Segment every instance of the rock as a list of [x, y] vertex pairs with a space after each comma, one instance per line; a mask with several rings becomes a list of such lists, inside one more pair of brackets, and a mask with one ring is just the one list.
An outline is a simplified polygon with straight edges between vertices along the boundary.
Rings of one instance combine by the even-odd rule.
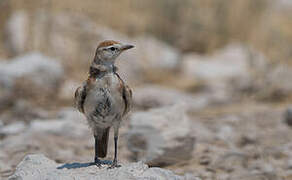
[[182, 102], [192, 105], [195, 109], [200, 108], [205, 107], [207, 103], [207, 99], [203, 98], [196, 98], [196, 97], [186, 93], [173, 89], [155, 85], [146, 85], [139, 88], [135, 88], [135, 90], [133, 96], [133, 101], [135, 105], [135, 107], [137, 107], [145, 109], [161, 107], [171, 105], [173, 105], [177, 103]]
[[[4, 114], [5, 118], [4, 118], [5, 123], [18, 122], [20, 121], [25, 122], [29, 122], [33, 119], [45, 119], [49, 117], [49, 112], [37, 106], [35, 106], [28, 100], [21, 99], [17, 99], [14, 103], [13, 101], [13, 105], [9, 107], [13, 113], [8, 113]], [[10, 100], [12, 99], [7, 99]]]
[[182, 104], [175, 104], [177, 105], [167, 106], [162, 108], [152, 109], [147, 112], [137, 112], [133, 113], [130, 119], [130, 129], [127, 136], [129, 150], [132, 152], [131, 158], [141, 160], [145, 162], [150, 165], [161, 165], [159, 166], [172, 164], [177, 162], [189, 159], [191, 155], [194, 145], [194, 138], [192, 135], [190, 120], [189, 119], [185, 112], [185, 106]]
[[70, 80], [66, 80], [68, 81], [65, 81], [60, 91], [59, 97], [64, 99], [66, 100], [70, 100], [72, 101], [73, 96], [76, 90], [80, 85], [80, 83], [75, 81]]
[[133, 60], [136, 59], [141, 65], [146, 70], [154, 70], [156, 69], [165, 71], [166, 70], [176, 70], [179, 65], [179, 59], [180, 54], [178, 50], [161, 41], [158, 40], [150, 36], [146, 36], [144, 37], [140, 37], [136, 39], [134, 39], [134, 44], [136, 44], [137, 48], [137, 49], [133, 55]]
[[67, 137], [82, 137], [83, 135], [88, 133], [89, 129], [87, 125], [86, 126], [86, 121], [83, 115], [78, 112], [74, 109], [73, 108], [70, 108], [62, 110], [59, 113], [58, 118], [54, 119], [45, 120], [41, 120], [37, 119], [31, 122], [30, 129], [28, 129], [32, 132], [39, 132], [52, 134]]
[[280, 1], [276, 1], [273, 7], [275, 9], [281, 11], [286, 10], [290, 10], [292, 6], [292, 2], [288, 0], [278, 0]]
[[1, 149], [0, 152], [0, 167], [1, 177], [7, 177], [12, 174], [12, 169], [14, 168], [12, 168], [10, 163], [6, 161], [5, 162], [6, 155], [3, 151], [3, 149]]
[[17, 122], [1, 127], [0, 125], [0, 136], [3, 135], [9, 135], [18, 134], [22, 132], [26, 129], [26, 125], [22, 122]]
[[[25, 124], [25, 128], [19, 132], [15, 132], [8, 134], [4, 134], [0, 133], [0, 147], [4, 154], [2, 160], [0, 156], [0, 167], [2, 162], [5, 162], [10, 165], [10, 169], [13, 173], [15, 167], [26, 154], [40, 152], [44, 153], [58, 162], [75, 161], [84, 161], [91, 160], [94, 152], [94, 139], [83, 115], [79, 113], [76, 109], [70, 108], [62, 108], [58, 114], [52, 113], [48, 119], [42, 119], [38, 118], [30, 121]], [[118, 143], [121, 145], [125, 144], [124, 139]], [[113, 157], [110, 151], [108, 157]], [[121, 155], [123, 151], [119, 151], [119, 155]], [[121, 160], [126, 158], [119, 156]], [[0, 132], [2, 129], [0, 126]]]
[[142, 80], [149, 78], [153, 78], [154, 72], [163, 73], [169, 72], [173, 72], [178, 69], [179, 65], [180, 52], [176, 49], [170, 46], [165, 43], [154, 38], [150, 36], [141, 37], [134, 39], [130, 39], [125, 42], [130, 42], [136, 46], [131, 52], [123, 54], [119, 57], [119, 61], [117, 62], [121, 76], [133, 82], [135, 78]]
[[292, 167], [292, 159], [290, 158], [289, 158], [286, 163], [286, 169], [290, 169], [291, 171]]
[[211, 90], [214, 92], [224, 92], [235, 97], [252, 94], [256, 98], [260, 100], [274, 100], [278, 101], [283, 99], [292, 92], [292, 85], [291, 81], [292, 73], [292, 69], [288, 66], [271, 64], [261, 53], [243, 45], [237, 44], [231, 44], [209, 56], [205, 56], [194, 54], [189, 54], [184, 56], [182, 61], [181, 70], [186, 77], [194, 77], [201, 81], [205, 84], [206, 88]]
[[62, 165], [55, 162], [47, 158], [41, 154], [36, 154], [32, 155], [27, 155], [19, 164], [16, 169], [15, 173], [9, 177], [9, 180], [16, 180], [20, 179], [27, 180], [38, 180], [42, 179], [53, 180], [76, 179], [89, 179], [112, 180], [136, 179], [138, 180], [149, 179], [158, 180], [162, 179], [175, 180], [199, 180], [199, 178], [187, 176], [179, 176], [170, 171], [159, 168], [150, 168], [146, 165], [140, 162], [136, 163], [126, 164], [122, 164], [122, 167], [113, 169], [108, 169], [104, 166], [98, 168], [94, 165], [90, 163], [75, 163]]
[[193, 76], [208, 82], [216, 81], [225, 80], [229, 78], [239, 77], [248, 75], [248, 66], [249, 66], [247, 49], [239, 45], [230, 45], [219, 51], [210, 56], [202, 56], [194, 54], [185, 55], [184, 59], [183, 57], [182, 69], [184, 69], [184, 73], [189, 76]]
[[288, 107], [285, 113], [284, 118], [285, 123], [289, 126], [292, 126], [292, 109], [290, 106], [289, 109]]
[[232, 127], [228, 125], [222, 125], [218, 127], [218, 131], [216, 137], [227, 142], [230, 142], [232, 139], [233, 138], [235, 137], [235, 133]]
[[61, 64], [55, 60], [51, 58], [42, 55], [36, 52], [34, 52], [21, 56], [17, 57], [9, 61], [5, 62], [1, 62], [0, 67], [0, 88], [8, 94], [13, 98], [24, 98], [28, 96], [34, 96], [43, 97], [50, 96], [50, 98], [54, 97], [57, 93], [61, 83], [63, 76], [63, 68]]
[[220, 94], [219, 90], [213, 93], [214, 92], [205, 91], [207, 92], [198, 93], [194, 95], [189, 93], [187, 93], [174, 89], [166, 87], [155, 85], [145, 85], [134, 89], [133, 97], [134, 107], [145, 109], [161, 107], [165, 106], [172, 105], [182, 102], [186, 104], [187, 110], [193, 111], [197, 111], [202, 109], [209, 105], [214, 105], [227, 102], [230, 100], [230, 97], [225, 94]]
[[13, 13], [9, 19], [7, 21], [5, 32], [6, 36], [5, 37], [6, 39], [5, 44], [10, 52], [11, 55], [19, 55], [23, 53], [26, 49], [28, 41], [28, 33], [29, 19], [28, 14], [23, 11], [19, 11], [14, 13]]
[[241, 167], [246, 167], [247, 165], [248, 160], [248, 156], [246, 154], [239, 152], [230, 152], [226, 153], [218, 159], [212, 164], [213, 168], [218, 168], [230, 173], [231, 172], [235, 171], [239, 171], [243, 168]]
[[266, 100], [273, 100], [277, 101], [282, 100], [289, 96], [292, 91], [292, 85], [291, 81], [292, 73], [292, 68], [288, 66], [280, 65], [269, 65], [271, 66], [265, 70], [263, 77], [258, 81], [261, 81], [254, 85], [257, 89], [264, 89], [263, 91], [259, 91], [259, 99]]
[[[110, 28], [99, 25], [87, 18], [82, 16], [78, 16], [74, 15], [74, 19], [70, 14], [57, 14], [51, 17], [52, 29], [50, 33], [51, 38], [50, 45], [53, 49], [53, 53], [63, 58], [61, 59], [70, 59], [70, 61], [80, 61], [80, 59], [88, 59], [89, 54], [93, 55], [98, 43], [106, 39], [113, 39], [125, 43], [129, 43], [135, 45], [134, 49], [121, 55], [118, 59], [117, 63], [120, 75], [126, 79], [129, 84], [138, 84], [146, 78], [144, 73], [151, 71], [173, 71], [177, 69], [179, 63], [180, 53], [178, 50], [150, 36], [146, 36], [137, 38], [130, 38]], [[83, 43], [81, 47], [79, 39], [86, 39], [86, 43]], [[36, 22], [38, 25], [40, 22]], [[69, 32], [75, 32], [73, 33], [67, 33]], [[91, 57], [90, 61], [94, 57]]]
[[34, 83], [40, 86], [47, 86], [47, 88], [53, 88], [59, 84], [63, 74], [63, 70], [62, 65], [55, 60], [51, 58], [44, 56], [37, 52], [33, 52], [13, 59], [8, 62], [1, 62], [0, 71], [1, 69], [1, 77], [0, 81], [1, 85], [5, 87], [12, 87], [16, 78], [26, 77], [30, 79]]
[[[172, 72], [177, 69], [179, 63], [180, 53], [178, 50], [150, 36], [145, 36], [137, 38], [130, 38], [110, 28], [97, 24], [87, 17], [81, 15], [61, 13], [49, 14], [44, 11], [36, 11], [33, 15], [34, 19], [30, 19], [24, 24], [28, 26], [23, 32], [28, 39], [32, 39], [27, 46], [29, 50], [38, 51], [46, 51], [48, 48], [50, 54], [63, 60], [64, 65], [71, 70], [76, 70], [73, 72], [87, 71], [88, 65], [94, 56], [94, 53], [99, 42], [107, 39], [111, 39], [126, 43], [130, 43], [135, 45], [135, 49], [121, 55], [117, 62], [120, 74], [130, 85], [139, 84], [144, 81], [151, 72], [156, 71], [162, 72], [167, 71], [171, 71]], [[32, 33], [34, 37], [29, 37]], [[26, 33], [26, 31], [31, 33]]]
[[201, 81], [205, 84], [206, 88], [212, 91], [212, 93], [226, 94], [230, 96], [236, 94], [232, 97], [238, 97], [238, 95], [243, 94], [243, 91], [247, 92], [254, 91], [258, 89], [257, 84], [259, 84], [258, 80], [258, 76], [265, 74], [265, 69], [267, 69], [267, 61], [264, 56], [260, 53], [243, 45], [239, 44], [231, 44], [209, 56], [203, 56], [195, 54], [184, 55], [181, 68], [183, 70], [183, 74], [188, 77], [192, 77], [196, 78]]

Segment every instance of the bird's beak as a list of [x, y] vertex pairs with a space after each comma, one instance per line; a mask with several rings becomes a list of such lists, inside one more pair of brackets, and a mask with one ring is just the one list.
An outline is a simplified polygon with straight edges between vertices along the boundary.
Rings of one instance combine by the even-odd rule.
[[135, 46], [131, 45], [125, 44], [127, 45], [122, 45], [121, 49], [122, 51], [130, 49], [134, 47]]

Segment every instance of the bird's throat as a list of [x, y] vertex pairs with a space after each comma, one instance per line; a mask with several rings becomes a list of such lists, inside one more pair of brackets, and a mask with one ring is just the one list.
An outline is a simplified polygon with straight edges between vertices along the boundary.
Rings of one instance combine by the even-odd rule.
[[89, 76], [93, 78], [101, 78], [107, 74], [110, 73], [115, 73], [117, 71], [117, 67], [113, 65], [104, 65], [92, 63], [92, 65], [90, 67], [89, 72]]

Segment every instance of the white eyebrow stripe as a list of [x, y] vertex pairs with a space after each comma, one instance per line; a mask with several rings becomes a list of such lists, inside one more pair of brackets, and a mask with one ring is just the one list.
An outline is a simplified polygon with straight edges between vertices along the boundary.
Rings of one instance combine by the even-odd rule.
[[113, 46], [106, 46], [108, 47], [103, 47], [102, 50], [107, 50], [111, 48], [111, 47], [115, 47]]

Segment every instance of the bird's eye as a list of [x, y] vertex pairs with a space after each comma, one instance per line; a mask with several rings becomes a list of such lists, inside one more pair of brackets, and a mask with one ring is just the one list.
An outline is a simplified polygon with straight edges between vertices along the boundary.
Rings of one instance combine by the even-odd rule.
[[111, 51], [115, 51], [117, 49], [115, 47], [111, 47], [110, 49]]

